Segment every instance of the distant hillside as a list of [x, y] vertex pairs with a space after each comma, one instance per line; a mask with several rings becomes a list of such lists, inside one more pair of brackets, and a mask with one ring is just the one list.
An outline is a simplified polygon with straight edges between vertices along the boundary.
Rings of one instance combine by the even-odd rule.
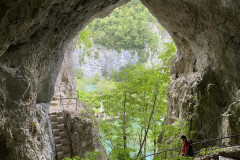
[[82, 74], [84, 78], [93, 76], [96, 74], [106, 78], [110, 76], [112, 72], [118, 71], [132, 64], [143, 63], [149, 63], [156, 62], [156, 57], [160, 52], [164, 42], [169, 41], [170, 36], [165, 30], [141, 3], [137, 0], [133, 0], [126, 5], [116, 9], [112, 14], [102, 19], [96, 19], [83, 30], [79, 36], [77, 48], [74, 53], [75, 65], [78, 71]]

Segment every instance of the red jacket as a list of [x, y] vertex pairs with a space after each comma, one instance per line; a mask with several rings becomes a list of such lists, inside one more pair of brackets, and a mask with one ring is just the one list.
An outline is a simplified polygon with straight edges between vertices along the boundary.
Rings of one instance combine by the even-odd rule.
[[187, 140], [185, 141], [184, 142], [182, 148], [182, 153], [184, 156], [185, 150], [187, 147], [189, 151], [190, 146], [190, 142], [191, 141]]

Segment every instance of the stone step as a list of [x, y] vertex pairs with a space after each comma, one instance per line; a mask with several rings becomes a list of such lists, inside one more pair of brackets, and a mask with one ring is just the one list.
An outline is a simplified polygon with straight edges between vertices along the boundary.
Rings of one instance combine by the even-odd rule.
[[55, 142], [55, 144], [62, 144], [62, 141], [60, 136], [54, 136]]
[[52, 101], [59, 101], [59, 98], [55, 96], [53, 96]]
[[52, 128], [53, 129], [59, 129], [58, 124], [58, 122], [51, 122]]
[[64, 118], [62, 117], [58, 117], [57, 120], [58, 124], [64, 124]]
[[61, 144], [64, 145], [68, 145], [68, 141], [67, 138], [63, 138], [61, 141]]
[[66, 137], [66, 133], [64, 132], [59, 132], [59, 135], [61, 138], [62, 139]]
[[57, 160], [62, 160], [64, 157], [64, 155], [62, 151], [58, 152], [57, 153]]
[[57, 117], [63, 117], [64, 115], [64, 113], [62, 112], [56, 112]]
[[62, 151], [63, 147], [62, 149], [62, 144], [56, 144], [56, 151], [59, 152], [57, 151]]
[[58, 128], [60, 132], [65, 131], [65, 129], [64, 124], [60, 124], [59, 126], [58, 124]]
[[56, 112], [49, 112], [49, 115], [56, 115]]
[[59, 104], [56, 102], [51, 102], [51, 104], [49, 105], [53, 106], [57, 106]]
[[56, 136], [54, 137], [59, 136], [59, 129], [53, 129], [53, 135]]
[[50, 114], [50, 121], [53, 122], [57, 122], [57, 116], [52, 114], [51, 116]]

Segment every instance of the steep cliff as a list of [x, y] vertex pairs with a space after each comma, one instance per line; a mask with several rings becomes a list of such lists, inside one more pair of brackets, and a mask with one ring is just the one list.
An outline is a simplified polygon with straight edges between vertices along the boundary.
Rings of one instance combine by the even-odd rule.
[[159, 53], [154, 53], [147, 48], [147, 47], [143, 50], [142, 50], [144, 57], [140, 56], [140, 51], [132, 50], [124, 50], [123, 48], [119, 51], [114, 49], [110, 49], [103, 45], [94, 44], [90, 48], [86, 48], [83, 43], [83, 48], [79, 48], [74, 51], [74, 67], [80, 69], [83, 74], [83, 78], [89, 77], [93, 77], [95, 74], [99, 74], [101, 78], [105, 77], [109, 77], [114, 70], [118, 72], [130, 65], [141, 63], [145, 63], [148, 65], [156, 64], [159, 63], [159, 59], [157, 58], [161, 52], [163, 48], [163, 44], [170, 41], [170, 36], [164, 28], [160, 33], [159, 28], [159, 23], [149, 23], [149, 27], [154, 34], [158, 36], [158, 44], [157, 48]]
[[64, 52], [64, 57], [59, 74], [58, 74], [54, 88], [54, 94], [53, 98], [55, 99], [59, 98], [60, 95], [66, 97], [72, 97], [75, 95], [76, 91], [76, 84], [74, 68], [74, 64], [73, 53], [76, 47], [77, 42], [77, 38], [74, 38], [73, 41], [70, 42], [67, 48], [65, 54]]
[[[106, 47], [102, 46], [94, 46], [90, 49], [91, 51], [92, 52], [88, 55], [90, 56], [86, 55], [84, 57], [82, 52], [84, 51], [81, 49], [75, 51], [75, 66], [80, 69], [83, 73], [83, 78], [89, 77], [93, 77], [95, 74], [99, 74], [101, 78], [105, 77], [109, 77], [111, 74], [113, 70], [118, 71], [118, 72], [122, 69], [126, 67], [128, 65], [136, 64], [139, 60], [137, 53], [136, 54], [132, 53], [129, 51], [121, 50], [120, 54], [118, 51], [111, 49], [107, 49]], [[83, 56], [83, 57], [82, 61], [80, 60], [80, 56]]]

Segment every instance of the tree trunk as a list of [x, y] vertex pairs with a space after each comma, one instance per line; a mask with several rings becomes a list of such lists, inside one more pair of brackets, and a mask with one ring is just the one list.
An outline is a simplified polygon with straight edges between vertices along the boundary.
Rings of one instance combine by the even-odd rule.
[[127, 95], [125, 91], [124, 107], [123, 108], [124, 113], [123, 122], [123, 134], [124, 148], [125, 150], [127, 147], [127, 143], [126, 128], [126, 97]]
[[141, 145], [140, 146], [139, 152], [138, 152], [137, 156], [138, 158], [141, 153], [142, 149], [142, 148], [144, 144], [146, 141], [147, 136], [150, 126], [151, 121], [154, 113], [155, 111], [155, 107], [157, 98], [157, 94], [160, 80], [160, 75], [161, 77], [162, 70], [165, 64], [165, 59], [167, 58], [164, 58], [163, 62], [163, 66], [162, 64], [159, 74], [158, 81], [156, 85], [155, 93], [154, 97], [154, 101], [152, 109], [152, 111], [149, 118], [147, 127], [143, 141]]
[[[144, 145], [144, 158], [146, 156], [147, 144], [146, 142]], [[145, 136], [146, 134], [146, 129], [145, 131]], [[146, 137], [146, 141], [147, 143], [147, 139]]]

